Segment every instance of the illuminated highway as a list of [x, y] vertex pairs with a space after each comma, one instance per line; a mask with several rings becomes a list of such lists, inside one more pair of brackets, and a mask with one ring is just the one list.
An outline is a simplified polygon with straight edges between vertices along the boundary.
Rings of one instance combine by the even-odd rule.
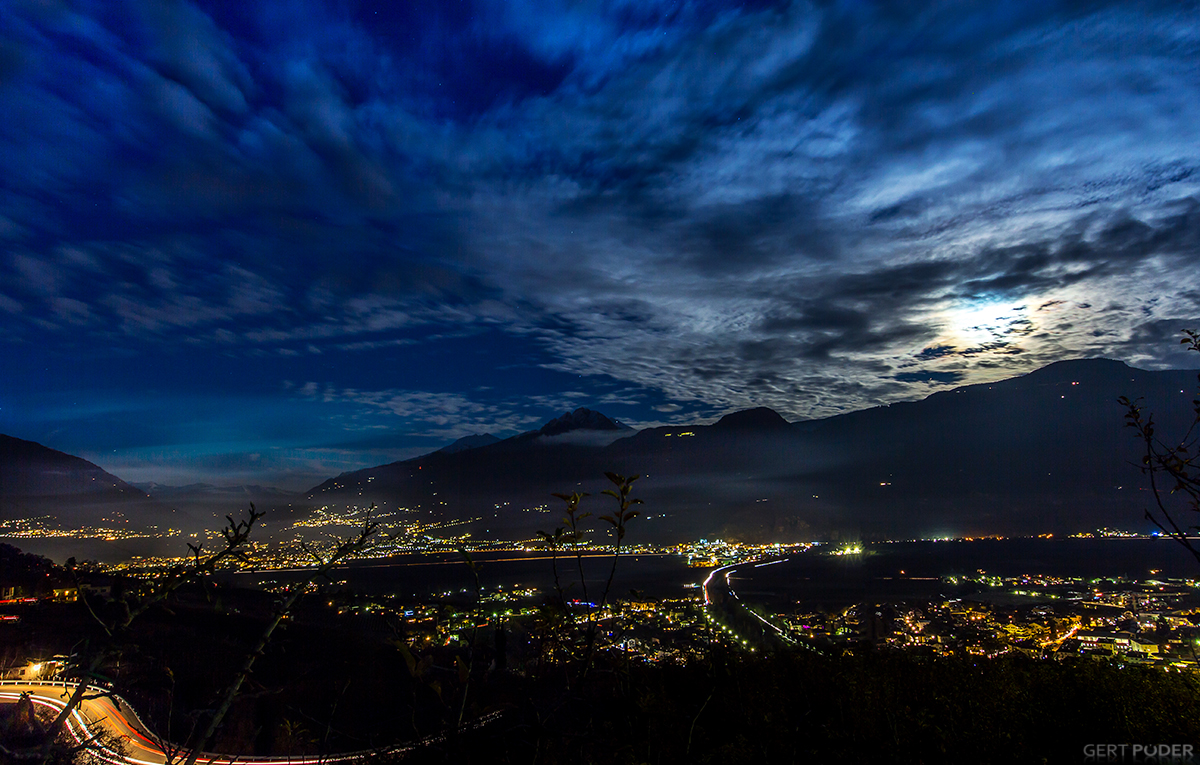
[[[109, 697], [84, 700], [68, 720], [67, 725], [70, 736], [79, 744], [104, 730], [121, 740], [128, 753], [123, 755], [102, 747], [96, 751], [97, 757], [105, 762], [144, 765], [157, 765], [166, 762], [166, 756], [154, 738], [136, 719], [136, 714], [122, 701], [115, 705]], [[14, 703], [26, 692], [35, 706], [51, 709], [56, 714], [64, 708], [74, 685], [61, 683], [25, 683], [6, 681], [0, 684], [0, 703]]]
[[[133, 709], [124, 700], [117, 697], [117, 702], [106, 697], [86, 700], [74, 711], [67, 724], [69, 734], [75, 742], [82, 743], [101, 733], [108, 733], [121, 742], [124, 754], [97, 743], [93, 752], [97, 759], [111, 765], [163, 765], [168, 759], [157, 737], [144, 726]], [[424, 746], [441, 741], [444, 737], [438, 734], [412, 743], [386, 749], [319, 756], [253, 757], [203, 753], [196, 761], [202, 765], [232, 765], [236, 763], [289, 763], [293, 765], [311, 765], [360, 759], [366, 756], [384, 753], [403, 755]], [[28, 693], [35, 706], [51, 709], [57, 714], [63, 709], [76, 684], [57, 682], [29, 683], [14, 681], [0, 681], [0, 704], [15, 704], [23, 693]], [[497, 719], [501, 714], [495, 711], [465, 725], [465, 729], [477, 729]]]
[[[719, 573], [728, 571], [734, 569], [738, 564], [731, 564], [726, 566], [714, 569], [709, 574], [702, 585], [705, 605], [712, 605], [714, 601], [710, 595], [710, 587], [715, 576]], [[729, 591], [728, 573], [725, 577], [725, 590]]]
[[[705, 607], [721, 604], [732, 603], [727, 596], [731, 596], [733, 600], [740, 601], [736, 605], [739, 609], [755, 618], [788, 644], [796, 644], [794, 640], [782, 629], [764, 618], [745, 605], [731, 585], [730, 578], [737, 568], [750, 565], [746, 562], [740, 562], [713, 569], [702, 584]], [[714, 626], [725, 634], [726, 639], [751, 651], [757, 650], [749, 645], [751, 641], [718, 620]], [[718, 574], [722, 574], [723, 583], [720, 587], [720, 592], [718, 596], [714, 580]], [[787, 558], [763, 563], [756, 563], [755, 568], [785, 562]], [[706, 617], [711, 623], [714, 617], [706, 612]]]

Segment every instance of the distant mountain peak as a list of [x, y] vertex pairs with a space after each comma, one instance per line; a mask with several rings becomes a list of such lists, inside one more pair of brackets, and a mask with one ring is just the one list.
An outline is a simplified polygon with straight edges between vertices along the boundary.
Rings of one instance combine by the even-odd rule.
[[723, 429], [746, 429], [761, 430], [785, 428], [789, 426], [789, 422], [772, 409], [765, 407], [758, 407], [724, 415], [713, 427]]
[[499, 442], [501, 439], [489, 433], [482, 434], [472, 434], [458, 439], [451, 444], [437, 451], [440, 453], [451, 454], [486, 446]]
[[565, 414], [550, 421], [537, 431], [542, 436], [552, 436], [578, 430], [616, 431], [632, 429], [630, 427], [609, 418], [603, 414], [586, 408], [580, 407], [572, 412]]

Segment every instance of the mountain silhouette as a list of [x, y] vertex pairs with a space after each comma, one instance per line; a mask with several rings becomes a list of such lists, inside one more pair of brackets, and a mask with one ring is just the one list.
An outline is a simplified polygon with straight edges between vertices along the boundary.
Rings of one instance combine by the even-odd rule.
[[542, 436], [553, 436], [579, 430], [609, 431], [632, 430], [632, 429], [611, 419], [599, 412], [582, 407], [548, 422], [537, 431]]
[[717, 429], [730, 430], [773, 430], [786, 429], [789, 425], [788, 421], [775, 411], [765, 407], [759, 407], [728, 414], [719, 419], [713, 426]]
[[[188, 524], [198, 529], [214, 527], [206, 518], [200, 522], [176, 513], [138, 488], [86, 460], [36, 443], [0, 434], [0, 520], [34, 519], [38, 526], [67, 529], [90, 527], [143, 532], [148, 529], [178, 527]], [[105, 541], [94, 536], [86, 540], [60, 537], [21, 538], [20, 549], [62, 560], [70, 556], [118, 560], [126, 559], [134, 554], [154, 554], [161, 550], [161, 540], [148, 538], [132, 540]]]
[[881, 539], [988, 534], [1074, 533], [1106, 526], [1149, 531], [1142, 515], [1152, 498], [1139, 468], [1139, 443], [1124, 425], [1118, 396], [1140, 397], [1166, 439], [1182, 437], [1171, 428], [1191, 421], [1196, 379], [1194, 370], [1145, 371], [1112, 360], [1061, 361], [1025, 375], [934, 393], [923, 400], [885, 405], [822, 419], [790, 423], [768, 408], [729, 413], [714, 423], [633, 430], [598, 411], [581, 408], [554, 418], [538, 429], [501, 440], [487, 434], [467, 437], [444, 449], [412, 459], [345, 473], [297, 496], [264, 487], [134, 487], [85, 460], [21, 439], [0, 435], [0, 518], [52, 516], [66, 526], [112, 522], [179, 527], [187, 515], [198, 528], [219, 528], [225, 513], [242, 510], [248, 501], [275, 503], [288, 519], [301, 519], [315, 507], [363, 507], [371, 503], [437, 530], [432, 534], [525, 540], [560, 523], [556, 492], [589, 492], [585, 507], [595, 518], [611, 510], [604, 471], [641, 476], [634, 493], [646, 503], [630, 532], [631, 540], [668, 542], [707, 536], [755, 540], [785, 540], [847, 537]]
[[[636, 488], [646, 503], [636, 534], [658, 541], [719, 535], [746, 539], [819, 538], [844, 535], [883, 539], [976, 534], [1074, 533], [1105, 526], [1142, 529], [1147, 487], [1137, 469], [1138, 445], [1124, 426], [1118, 395], [1142, 396], [1159, 423], [1189, 422], [1197, 374], [1187, 371], [1144, 371], [1108, 359], [1058, 362], [1026, 375], [939, 392], [920, 401], [891, 404], [823, 419], [790, 423], [769, 408], [730, 413], [713, 424], [651, 428], [605, 443], [560, 442], [542, 436], [546, 428], [456, 454], [439, 453], [342, 475], [306, 493], [314, 502], [356, 504], [373, 500], [389, 510], [403, 509], [415, 519], [459, 523], [473, 534], [521, 540], [558, 520], [552, 492], [586, 491], [596, 494], [605, 488], [604, 471], [643, 475]], [[568, 422], [604, 422], [594, 413], [564, 415]], [[588, 497], [593, 510], [607, 511], [604, 497]]]
[[492, 444], [502, 440], [488, 432], [483, 434], [475, 434], [463, 437], [458, 439], [451, 444], [439, 450], [441, 453], [451, 454], [466, 450], [473, 449]]
[[69, 498], [99, 502], [114, 502], [148, 498], [146, 493], [86, 460], [49, 448], [37, 443], [0, 434], [0, 511], [5, 512], [5, 517], [23, 517], [10, 514], [18, 507]]

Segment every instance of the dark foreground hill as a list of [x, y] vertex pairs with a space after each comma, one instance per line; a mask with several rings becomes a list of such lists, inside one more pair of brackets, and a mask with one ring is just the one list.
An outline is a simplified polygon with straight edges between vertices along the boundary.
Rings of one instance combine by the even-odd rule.
[[[810, 648], [738, 654], [709, 634], [709, 649], [681, 663], [643, 661], [614, 647], [597, 655], [593, 672], [583, 680], [579, 661], [555, 660], [550, 622], [519, 617], [505, 620], [508, 647], [500, 654], [489, 623], [469, 654], [461, 643], [398, 640], [394, 620], [373, 609], [338, 610], [323, 597], [304, 600], [285, 630], [278, 631], [254, 667], [254, 686], [237, 697], [210, 750], [242, 756], [270, 756], [314, 762], [333, 753], [417, 743], [367, 761], [375, 763], [500, 764], [739, 763], [1080, 763], [1102, 743], [1200, 743], [1200, 699], [1193, 674], [1088, 657], [1034, 658], [1018, 652], [990, 660], [964, 651], [947, 657], [877, 647], [864, 641], [820, 653]], [[273, 615], [276, 599], [269, 593], [215, 586], [184, 590], [135, 621], [125, 639], [128, 649], [102, 671], [154, 731], [187, 731], [218, 698]], [[95, 630], [83, 603], [56, 603], [25, 609], [20, 620], [0, 622], [4, 649], [21, 658], [79, 650], [80, 636]], [[704, 640], [705, 628], [673, 626], [671, 640]], [[12, 745], [6, 720], [16, 705], [0, 705], [0, 745]], [[354, 594], [343, 594], [337, 606], [353, 602]], [[1191, 761], [1147, 758], [1130, 762]], [[491, 724], [472, 725], [486, 714]], [[460, 717], [467, 724], [451, 735]]]
[[[633, 435], [601, 425], [590, 413], [577, 416], [578, 427], [549, 437], [538, 431], [477, 448], [438, 453], [342, 475], [305, 493], [317, 504], [361, 506], [374, 501], [389, 510], [404, 507], [416, 518], [440, 522], [471, 520], [458, 528], [482, 536], [522, 539], [555, 524], [560, 512], [550, 492], [603, 490], [605, 470], [645, 476], [636, 486], [647, 503], [636, 537], [663, 540], [717, 535], [759, 539], [835, 536], [893, 538], [1006, 533], [1071, 533], [1106, 526], [1141, 528], [1147, 488], [1136, 468], [1138, 443], [1123, 426], [1119, 395], [1141, 396], [1162, 423], [1188, 422], [1197, 378], [1193, 371], [1142, 371], [1113, 360], [1060, 361], [1025, 376], [937, 393], [921, 401], [889, 405], [825, 419], [790, 424], [770, 409], [733, 413], [710, 425], [646, 429]], [[607, 509], [605, 497], [591, 497], [592, 509]]]

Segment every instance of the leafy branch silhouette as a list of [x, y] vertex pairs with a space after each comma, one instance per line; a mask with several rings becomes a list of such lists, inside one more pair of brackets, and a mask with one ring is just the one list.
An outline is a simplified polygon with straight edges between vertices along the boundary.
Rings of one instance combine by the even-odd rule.
[[[1144, 448], [1139, 467], [1142, 473], [1148, 476], [1155, 505], [1145, 511], [1145, 517], [1152, 522], [1166, 535], [1184, 547], [1200, 562], [1200, 551], [1189, 537], [1189, 532], [1200, 532], [1200, 525], [1189, 525], [1185, 519], [1188, 513], [1200, 514], [1200, 404], [1200, 391], [1192, 402], [1193, 419], [1182, 436], [1178, 439], [1166, 440], [1159, 434], [1153, 413], [1144, 412], [1140, 399], [1131, 399], [1122, 395], [1117, 401], [1126, 408], [1125, 425], [1134, 429]], [[1194, 352], [1200, 352], [1200, 332], [1193, 330], [1183, 330], [1184, 337], [1179, 342]]]

